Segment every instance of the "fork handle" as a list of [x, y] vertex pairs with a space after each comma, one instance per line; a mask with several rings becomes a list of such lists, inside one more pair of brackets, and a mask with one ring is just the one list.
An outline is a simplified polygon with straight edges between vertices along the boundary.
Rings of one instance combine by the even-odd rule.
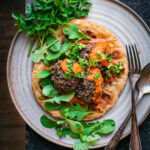
[[137, 124], [136, 110], [134, 98], [134, 92], [132, 88], [132, 119], [131, 134], [130, 145], [129, 146], [130, 150], [142, 150], [142, 148], [139, 134], [139, 130]]
[[124, 121], [121, 125], [120, 127], [110, 141], [104, 149], [105, 150], [115, 150], [120, 140], [120, 136], [121, 137], [123, 132], [125, 128], [128, 123], [131, 116], [131, 110], [128, 115]]

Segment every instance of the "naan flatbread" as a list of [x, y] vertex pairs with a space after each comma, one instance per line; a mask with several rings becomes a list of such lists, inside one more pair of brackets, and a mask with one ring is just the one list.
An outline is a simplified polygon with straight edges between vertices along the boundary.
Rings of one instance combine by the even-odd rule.
[[[127, 58], [122, 47], [120, 43], [114, 35], [108, 30], [106, 28], [99, 25], [86, 20], [80, 19], [74, 19], [76, 20], [72, 20], [70, 24], [74, 24], [78, 26], [78, 27], [82, 32], [86, 33], [87, 30], [89, 30], [98, 38], [106, 39], [112, 52], [113, 53], [117, 53], [118, 55], [117, 59], [114, 59], [114, 62], [121, 62], [123, 65], [124, 69], [124, 73], [123, 74], [122, 73], [120, 78], [115, 78], [113, 82], [110, 84], [108, 84], [104, 83], [103, 91], [109, 95], [110, 97], [110, 101], [105, 107], [104, 106], [100, 112], [96, 112], [94, 113], [84, 117], [83, 120], [92, 120], [100, 117], [104, 115], [108, 110], [114, 106], [118, 99], [118, 97], [120, 93], [124, 87], [125, 86], [128, 74], [128, 63]], [[37, 72], [41, 70], [45, 67], [45, 65], [42, 60], [40, 63], [35, 63], [33, 68], [32, 75], [32, 86], [35, 97], [39, 104], [45, 109], [44, 106], [44, 101], [43, 103], [41, 97], [42, 91], [39, 83], [39, 79], [36, 78]], [[63, 35], [62, 28], [64, 27], [60, 27], [57, 31], [57, 34], [55, 35], [61, 42], [65, 38], [64, 33]], [[53, 111], [47, 111], [54, 117], [63, 119], [62, 115], [60, 114], [59, 110], [55, 110]]]

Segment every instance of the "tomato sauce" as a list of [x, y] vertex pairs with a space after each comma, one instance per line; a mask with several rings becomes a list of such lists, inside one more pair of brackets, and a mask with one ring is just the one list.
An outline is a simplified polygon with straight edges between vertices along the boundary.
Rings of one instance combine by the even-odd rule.
[[72, 104], [80, 103], [82, 105], [86, 104], [84, 103], [86, 102], [82, 101], [75, 97], [74, 97], [67, 103]]
[[[73, 71], [74, 69], [75, 74], [82, 72], [84, 72], [84, 71], [78, 63], [74, 63], [72, 67]], [[65, 60], [61, 63], [61, 69], [65, 72], [69, 72], [68, 69], [67, 63], [67, 59], [63, 59]]]
[[52, 70], [52, 66], [49, 67], [45, 66], [44, 69], [45, 70], [50, 71], [48, 70]]
[[[103, 80], [100, 70], [96, 67], [90, 67], [89, 72], [91, 74], [87, 76], [87, 79], [90, 81], [94, 81], [96, 86], [96, 89], [93, 97], [92, 98], [93, 102], [95, 103], [99, 103], [101, 99], [102, 93], [102, 86]], [[98, 73], [99, 75], [100, 73], [100, 78], [98, 79], [96, 79], [94, 75]]]

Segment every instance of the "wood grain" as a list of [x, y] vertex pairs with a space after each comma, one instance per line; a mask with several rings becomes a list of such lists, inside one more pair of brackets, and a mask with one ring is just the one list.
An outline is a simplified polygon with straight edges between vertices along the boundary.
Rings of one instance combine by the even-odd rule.
[[13, 26], [14, 22], [14, 21], [11, 16], [11, 14], [13, 10], [20, 11], [24, 12], [24, 0], [17, 0], [9, 1], [11, 0], [6, 0], [2, 2], [0, 6], [0, 149], [3, 150], [25, 150], [25, 123], [20, 116], [17, 111], [13, 104], [10, 96], [9, 93], [7, 85], [6, 73], [6, 69], [7, 57], [10, 45], [13, 37], [17, 30], [17, 28]]

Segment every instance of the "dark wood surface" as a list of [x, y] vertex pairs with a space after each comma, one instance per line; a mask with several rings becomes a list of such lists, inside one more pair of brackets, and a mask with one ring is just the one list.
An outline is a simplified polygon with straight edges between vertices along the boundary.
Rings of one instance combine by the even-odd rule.
[[24, 0], [2, 0], [0, 6], [0, 149], [3, 150], [25, 150], [25, 123], [20, 116], [17, 111], [13, 103], [12, 102], [8, 89], [6, 77], [6, 67], [7, 57], [10, 45], [13, 37], [17, 30], [17, 28], [13, 26], [14, 22], [14, 21], [11, 16], [11, 12], [14, 10], [24, 12]]

